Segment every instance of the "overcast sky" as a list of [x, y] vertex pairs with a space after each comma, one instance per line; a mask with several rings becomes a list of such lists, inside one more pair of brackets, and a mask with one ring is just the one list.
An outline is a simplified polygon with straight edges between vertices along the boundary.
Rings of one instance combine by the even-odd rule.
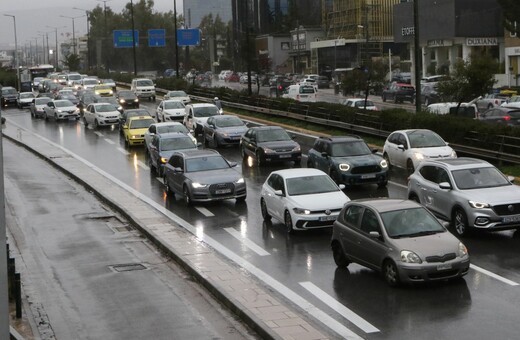
[[[4, 47], [11, 45], [14, 47], [14, 30], [13, 19], [3, 15], [8, 14], [16, 16], [17, 39], [19, 47], [37, 43], [40, 47], [43, 42], [43, 37], [49, 31], [49, 45], [53, 46], [55, 42], [55, 30], [45, 26], [59, 27], [58, 32], [58, 40], [66, 40], [65, 33], [72, 35], [72, 19], [59, 17], [60, 15], [71, 17], [78, 17], [85, 14], [85, 11], [74, 9], [74, 7], [80, 8], [84, 10], [91, 10], [97, 6], [103, 6], [103, 2], [96, 0], [0, 0], [2, 4], [0, 7], [0, 50]], [[154, 0], [155, 8], [156, 12], [162, 12], [173, 11], [174, 0]], [[116, 13], [120, 13], [124, 7], [131, 0], [110, 0], [106, 2], [107, 8], [109, 7]], [[85, 16], [74, 20], [75, 32], [76, 36], [82, 35], [86, 34], [87, 24]], [[177, 11], [182, 15], [182, 8], [183, 0], [177, 0]], [[135, 3], [140, 0], [134, 0]]]

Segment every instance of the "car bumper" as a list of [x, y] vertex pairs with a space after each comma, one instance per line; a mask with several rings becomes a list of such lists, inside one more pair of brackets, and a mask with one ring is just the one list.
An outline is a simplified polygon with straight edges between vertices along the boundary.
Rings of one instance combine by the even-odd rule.
[[284, 153], [268, 154], [264, 154], [264, 160], [267, 162], [274, 162], [295, 161], [301, 161], [302, 155], [301, 157], [301, 152], [296, 152], [298, 153]]
[[193, 202], [206, 202], [223, 200], [230, 199], [235, 199], [244, 198], [247, 196], [247, 192], [245, 183], [240, 184], [236, 184], [234, 189], [230, 192], [224, 193], [218, 193], [213, 190], [206, 188], [191, 188], [191, 198]]
[[383, 184], [387, 182], [388, 178], [387, 171], [382, 172], [365, 174], [359, 174], [341, 173], [341, 183], [348, 185], [376, 184]]
[[57, 115], [57, 119], [79, 119], [79, 113], [58, 113]]
[[119, 123], [119, 119], [116, 117], [114, 118], [98, 118], [98, 124], [101, 125], [112, 125], [117, 124]]
[[140, 98], [149, 98], [157, 96], [155, 92], [144, 92], [142, 93], [136, 93], [136, 96]]
[[133, 146], [136, 145], [144, 145], [145, 143], [145, 142], [144, 138], [140, 138], [142, 137], [138, 138], [129, 138], [128, 140], [128, 144]]
[[217, 135], [217, 139], [219, 144], [222, 145], [239, 145], [241, 137], [240, 135], [236, 136], [229, 136], [225, 137], [223, 136]]
[[332, 227], [334, 222], [338, 216], [340, 211], [339, 210], [336, 212], [334, 212], [329, 215], [323, 214], [302, 215], [292, 214], [291, 213], [294, 227], [294, 229], [299, 230], [304, 230], [322, 228]]
[[461, 258], [458, 257], [452, 261], [433, 263], [424, 262], [420, 264], [403, 263], [401, 262], [397, 264], [401, 282], [405, 283], [426, 282], [436, 281], [456, 278], [461, 277], [467, 274], [469, 269], [470, 263], [469, 257]]
[[467, 213], [468, 221], [472, 227], [479, 229], [492, 231], [495, 230], [500, 230], [515, 229], [520, 228], [520, 214], [512, 215], [506, 215], [500, 216], [496, 214], [493, 210], [489, 209], [481, 209], [477, 210], [472, 210]]
[[182, 123], [184, 119], [184, 115], [176, 116], [165, 115], [164, 117], [164, 121], [180, 122]]

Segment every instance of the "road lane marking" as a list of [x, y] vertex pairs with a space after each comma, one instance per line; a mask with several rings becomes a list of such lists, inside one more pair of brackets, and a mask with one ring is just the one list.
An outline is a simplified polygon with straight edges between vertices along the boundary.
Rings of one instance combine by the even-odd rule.
[[137, 161], [137, 165], [142, 168], [146, 170], [150, 170], [150, 169], [146, 164], [141, 161]]
[[108, 143], [114, 145], [115, 143], [115, 142], [108, 138], [103, 139]]
[[300, 286], [301, 285], [311, 293], [341, 315], [366, 333], [373, 333], [380, 332], [380, 330], [361, 317], [328, 294], [312, 283], [310, 282], [299, 282]]
[[126, 155], [129, 155], [130, 153], [128, 151], [121, 147], [117, 147], [117, 150]]
[[94, 132], [97, 136], [102, 137], [104, 136], [101, 132], [97, 131], [94, 131]]
[[477, 266], [473, 264], [470, 264], [470, 268], [487, 275], [495, 279], [512, 286], [517, 286], [520, 284], [518, 283], [513, 281], [505, 278], [499, 275], [482, 268]]
[[195, 210], [196, 209], [205, 216], [207, 217], [211, 217], [215, 216], [212, 212], [205, 208], [204, 207], [194, 206]]
[[259, 246], [252, 241], [246, 238], [239, 232], [233, 228], [229, 227], [230, 228], [224, 228], [224, 230], [228, 232], [230, 235], [234, 237], [240, 241], [247, 247], [256, 253], [261, 256], [267, 256], [271, 254], [269, 253]]
[[156, 177], [156, 180], [160, 182], [161, 184], [165, 184], [163, 178], [159, 177]]

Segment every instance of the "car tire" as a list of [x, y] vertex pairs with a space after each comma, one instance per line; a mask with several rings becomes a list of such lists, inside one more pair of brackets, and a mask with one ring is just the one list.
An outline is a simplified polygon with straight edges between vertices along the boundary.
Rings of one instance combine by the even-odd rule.
[[294, 232], [293, 227], [292, 219], [290, 214], [289, 211], [286, 210], [284, 216], [284, 223], [286, 230], [287, 234], [291, 234]]
[[333, 241], [331, 248], [332, 248], [333, 258], [336, 265], [341, 268], [346, 268], [350, 263], [350, 262], [345, 254], [344, 250], [343, 250], [341, 245], [339, 242], [335, 241], [334, 243]]
[[400, 283], [399, 275], [396, 264], [391, 260], [387, 259], [389, 260], [384, 261], [382, 270], [385, 280], [390, 287], [395, 287], [399, 285]]
[[452, 225], [453, 229], [457, 236], [463, 237], [468, 235], [469, 231], [468, 221], [467, 218], [466, 214], [462, 208], [456, 208], [453, 213], [452, 216]]
[[268, 212], [266, 204], [264, 199], [262, 198], [260, 203], [261, 205], [261, 213], [264, 221], [270, 221], [272, 217], [271, 216]]
[[192, 202], [189, 190], [187, 186], [185, 184], [183, 187], [183, 198], [186, 205], [189, 206], [193, 203]]
[[406, 164], [407, 174], [409, 175], [413, 174], [413, 173], [415, 170], [415, 168], [412, 160], [410, 159], [408, 159]]

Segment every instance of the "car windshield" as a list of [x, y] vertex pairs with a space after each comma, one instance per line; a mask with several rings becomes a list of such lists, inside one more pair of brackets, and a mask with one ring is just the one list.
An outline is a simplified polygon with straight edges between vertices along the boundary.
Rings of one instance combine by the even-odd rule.
[[161, 145], [160, 147], [161, 151], [181, 150], [184, 149], [195, 149], [198, 147], [193, 143], [192, 139], [187, 136], [186, 137], [180, 138], [179, 137], [173, 138], [165, 138], [161, 141]]
[[17, 93], [16, 89], [3, 89], [2, 92], [4, 94], [17, 94]]
[[435, 133], [431, 131], [425, 130], [415, 130], [413, 131], [407, 132], [408, 137], [410, 141], [410, 147], [413, 148], [439, 147], [447, 146], [440, 136]]
[[388, 236], [392, 238], [412, 237], [425, 236], [445, 232], [446, 230], [435, 218], [422, 207], [414, 208], [385, 212], [381, 213], [381, 217]]
[[189, 133], [189, 131], [185, 126], [180, 124], [176, 124], [176, 125], [157, 126], [156, 133], [159, 134], [171, 132], [179, 132], [187, 134]]
[[233, 116], [225, 117], [223, 116], [222, 118], [218, 119], [215, 120], [215, 125], [218, 127], [222, 127], [220, 128], [227, 127], [244, 126], [244, 124], [242, 120], [237, 117]]
[[138, 116], [150, 116], [149, 112], [145, 110], [141, 110], [137, 111], [125, 111], [125, 114], [127, 118]]
[[202, 107], [194, 108], [194, 116], [197, 117], [207, 117], [214, 116], [219, 114], [218, 108], [215, 106], [216, 107], [210, 106], [206, 107]]
[[21, 93], [20, 96], [21, 99], [32, 98], [34, 98], [34, 94], [32, 93]]
[[114, 111], [114, 106], [110, 104], [101, 104], [96, 106], [96, 111], [99, 112], [110, 112]]
[[257, 131], [257, 141], [259, 142], [280, 141], [287, 141], [291, 140], [291, 138], [287, 132], [285, 130], [281, 129], [270, 129], [266, 130], [261, 130]]
[[84, 85], [94, 85], [98, 84], [97, 80], [93, 79], [84, 79], [83, 82]]
[[147, 128], [156, 121], [152, 120], [154, 119], [152, 118], [148, 119], [135, 119], [130, 122], [129, 127], [131, 129], [136, 129]]
[[465, 169], [459, 170], [455, 170], [451, 172], [454, 179], [457, 187], [462, 190], [497, 187], [502, 186], [506, 186], [511, 184], [507, 179], [497, 168], [491, 167], [483, 167], [481, 168]]
[[77, 96], [76, 98], [73, 94], [61, 94], [61, 99], [66, 99], [72, 101], [73, 101], [77, 100]]
[[[301, 86], [299, 90], [299, 93], [306, 94], [314, 94], [315, 92], [315, 91], [314, 87], [308, 86]], [[307, 81], [311, 81], [309, 78]], [[313, 79], [312, 81], [314, 81]]]
[[153, 86], [153, 82], [150, 80], [139, 80], [138, 82], [137, 80], [137, 85], [140, 86]]
[[97, 90], [111, 90], [112, 88], [108, 85], [99, 85], [94, 88]]
[[74, 105], [71, 101], [67, 100], [59, 100], [54, 102], [56, 107], [67, 107], [74, 106]]
[[178, 101], [169, 101], [164, 103], [164, 109], [181, 109], [185, 107], [183, 103]]
[[35, 99], [35, 104], [38, 105], [46, 104], [51, 101], [51, 98], [46, 97], [43, 97]]
[[187, 94], [183, 91], [171, 91], [167, 94], [171, 97], [187, 97]]
[[68, 76], [68, 78], [70, 81], [79, 80], [81, 79], [81, 75], [80, 74], [76, 74], [72, 75], [72, 74]]
[[[355, 106], [359, 108], [363, 108], [365, 105], [365, 100], [355, 101]], [[376, 106], [375, 105], [372, 101], [368, 100], [366, 102], [366, 106], [368, 107], [372, 106]]]
[[364, 141], [353, 141], [355, 142], [335, 143], [331, 144], [331, 157], [340, 157], [357, 156], [371, 154], [371, 150], [368, 147]]
[[333, 182], [329, 176], [325, 175], [318, 175], [314, 176], [307, 176], [295, 178], [290, 178], [286, 179], [287, 192], [289, 196], [306, 195], [323, 193], [339, 191], [337, 185]]
[[186, 172], [208, 171], [211, 170], [225, 169], [230, 167], [226, 160], [220, 156], [207, 156], [203, 157], [193, 158], [186, 160]]
[[134, 93], [131, 91], [121, 91], [120, 93], [119, 91], [119, 96], [126, 98], [130, 98], [135, 97]]

